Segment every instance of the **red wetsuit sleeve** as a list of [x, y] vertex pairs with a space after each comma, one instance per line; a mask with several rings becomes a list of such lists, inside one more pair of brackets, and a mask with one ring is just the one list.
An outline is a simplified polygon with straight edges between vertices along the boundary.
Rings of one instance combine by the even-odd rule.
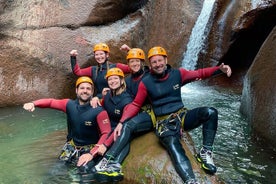
[[131, 71], [128, 65], [122, 63], [118, 63], [117, 62], [116, 67], [121, 69], [125, 74], [129, 74]]
[[138, 113], [144, 102], [147, 97], [147, 91], [146, 87], [142, 81], [139, 83], [138, 90], [138, 91], [135, 98], [132, 103], [128, 104], [124, 109], [123, 114], [120, 120], [122, 123], [138, 114]]
[[97, 119], [98, 124], [100, 132], [100, 138], [97, 144], [102, 144], [106, 139], [108, 135], [111, 131], [111, 125], [108, 115], [106, 111], [102, 111], [102, 112], [98, 114]]
[[73, 70], [73, 73], [78, 76], [87, 76], [92, 77], [92, 71], [91, 73], [92, 69], [92, 68], [91, 66], [86, 68], [81, 69], [77, 63], [76, 64]]
[[219, 66], [215, 66], [217, 67], [212, 67], [196, 70], [194, 70], [190, 71], [183, 68], [180, 68], [179, 70], [181, 74], [182, 82], [182, 83], [186, 83], [191, 82], [197, 80], [205, 79], [212, 76], [215, 72], [215, 71], [219, 70]]
[[59, 100], [51, 98], [47, 99], [42, 99], [34, 101], [33, 102], [36, 107], [43, 108], [50, 108], [58, 110], [65, 112], [66, 112], [66, 106], [69, 100], [70, 99], [63, 99]]
[[91, 68], [92, 68], [91, 66], [83, 69], [81, 69], [77, 62], [77, 60], [76, 56], [72, 56], [70, 57], [71, 63], [71, 67], [74, 74], [78, 76], [87, 76], [92, 77]]
[[103, 111], [97, 115], [97, 122], [99, 127], [100, 135], [100, 139], [98, 140], [97, 145], [92, 148], [90, 151], [90, 152], [92, 155], [96, 155], [97, 149], [98, 151], [99, 146], [96, 146], [102, 144], [103, 144], [103, 143], [107, 138], [108, 134], [111, 132], [111, 128], [110, 121], [108, 115], [106, 111]]
[[[103, 144], [106, 140], [108, 136], [111, 131], [111, 126], [110, 121], [108, 115], [106, 111], [102, 111], [102, 112], [98, 114], [97, 119], [98, 124], [100, 133], [100, 138], [97, 143], [97, 145]], [[98, 146], [96, 146], [94, 147], [90, 150], [90, 152], [93, 156], [96, 152], [98, 148]]]
[[108, 147], [112, 146], [111, 145], [114, 141], [114, 131], [113, 131], [104, 142], [103, 144]]

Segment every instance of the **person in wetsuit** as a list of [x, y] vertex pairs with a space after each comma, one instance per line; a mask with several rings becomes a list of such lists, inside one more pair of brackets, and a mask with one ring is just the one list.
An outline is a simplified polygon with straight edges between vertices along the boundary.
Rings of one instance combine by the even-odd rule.
[[[190, 161], [186, 155], [180, 141], [181, 135], [181, 130], [188, 131], [192, 130], [201, 126], [203, 135], [203, 144], [197, 156], [197, 160], [201, 162], [202, 167], [207, 173], [214, 174], [217, 169], [213, 161], [213, 145], [217, 129], [218, 121], [218, 113], [216, 109], [212, 107], [200, 107], [189, 110], [185, 108], [181, 96], [181, 87], [184, 85], [193, 81], [204, 79], [222, 73], [226, 73], [228, 77], [231, 76], [231, 68], [227, 65], [222, 64], [219, 66], [211, 67], [190, 71], [183, 68], [175, 69], [171, 68], [171, 66], [167, 64], [167, 54], [165, 49], [159, 46], [157, 46], [150, 49], [148, 53], [148, 57], [151, 70], [150, 69], [150, 74], [143, 78], [139, 85], [137, 94], [133, 102], [126, 107], [124, 112], [120, 121], [123, 124], [133, 117], [138, 114], [148, 96], [151, 103], [156, 119], [156, 128], [155, 132], [163, 146], [165, 147], [169, 154], [173, 164], [177, 172], [184, 182], [189, 184], [198, 183], [193, 172]], [[113, 133], [117, 134], [118, 129]]]
[[[104, 156], [104, 157], [95, 167], [97, 172], [95, 178], [100, 182], [105, 181], [112, 182], [117, 181], [123, 179], [123, 175], [121, 167], [122, 162], [117, 158], [120, 153], [125, 147], [129, 147], [130, 142], [132, 138], [145, 133], [153, 130], [153, 125], [150, 113], [151, 112], [151, 108], [148, 101], [145, 101], [143, 106], [139, 113], [128, 121], [123, 124], [119, 123], [116, 128], [121, 130], [115, 134], [114, 137], [115, 142], [114, 143]], [[131, 74], [126, 78], [127, 90], [132, 96], [134, 98], [138, 90], [138, 86], [140, 82], [143, 78], [149, 74], [149, 68], [145, 64], [145, 55], [143, 50], [139, 48], [133, 48], [128, 51], [126, 58], [128, 65], [131, 70]]]
[[[121, 118], [123, 112], [126, 105], [132, 102], [133, 99], [131, 95], [127, 92], [126, 87], [126, 83], [124, 78], [124, 74], [122, 70], [118, 68], [112, 68], [107, 71], [106, 76], [107, 77], [105, 77], [108, 83], [109, 90], [107, 90], [107, 87], [103, 92], [103, 97], [101, 101], [101, 105], [107, 112], [109, 116], [111, 123], [112, 130], [114, 130], [116, 127], [118, 123]], [[85, 154], [81, 156], [77, 165], [80, 166], [84, 166], [91, 161], [92, 158], [90, 154]], [[114, 136], [112, 132], [108, 137], [103, 143], [105, 147], [105, 151], [111, 146], [114, 140]], [[129, 151], [129, 147], [125, 147], [119, 154], [118, 157], [118, 161], [121, 163], [124, 158], [125, 158]], [[91, 168], [92, 173], [94, 168]]]
[[126, 64], [118, 63], [113, 63], [109, 62], [110, 50], [107, 44], [103, 43], [99, 43], [94, 46], [93, 50], [95, 61], [96, 59], [97, 65], [95, 66], [91, 66], [84, 68], [81, 69], [77, 62], [77, 57], [78, 53], [77, 50], [73, 50], [70, 52], [70, 56], [71, 66], [73, 73], [78, 76], [87, 76], [91, 77], [95, 85], [96, 95], [97, 97], [102, 98], [102, 93], [103, 89], [108, 87], [107, 81], [106, 81], [105, 77], [106, 73], [110, 68], [114, 68], [115, 67], [119, 68], [126, 74], [130, 72], [129, 68]]
[[[74, 99], [57, 99], [49, 98], [36, 100], [32, 102], [26, 103], [23, 106], [24, 109], [31, 112], [35, 110], [35, 107], [44, 108], [50, 108], [62, 111], [67, 114], [67, 121], [68, 131], [67, 140], [59, 157], [59, 159], [71, 164], [75, 165], [79, 158], [82, 154], [86, 153], [90, 154], [92, 158], [99, 159], [98, 155], [102, 155], [105, 153], [103, 151], [105, 147], [103, 144], [106, 139], [111, 131], [111, 124], [107, 113], [103, 107], [92, 108], [89, 103], [94, 91], [94, 85], [90, 77], [83, 76], [78, 78], [76, 82], [76, 92], [77, 98], [73, 100]], [[97, 163], [93, 161], [93, 164]]]

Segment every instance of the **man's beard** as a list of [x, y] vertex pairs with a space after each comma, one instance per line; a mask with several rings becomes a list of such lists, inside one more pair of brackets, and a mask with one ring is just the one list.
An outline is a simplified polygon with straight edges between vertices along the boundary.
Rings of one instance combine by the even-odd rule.
[[81, 98], [81, 96], [78, 96], [79, 101], [84, 102], [82, 103], [86, 103], [90, 101], [91, 97], [89, 97], [86, 99]]

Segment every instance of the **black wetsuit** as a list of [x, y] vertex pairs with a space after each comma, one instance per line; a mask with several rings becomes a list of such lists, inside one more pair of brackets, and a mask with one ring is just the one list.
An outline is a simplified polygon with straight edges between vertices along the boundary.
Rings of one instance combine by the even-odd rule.
[[158, 75], [152, 73], [143, 78], [139, 85], [139, 89], [133, 102], [127, 106], [121, 120], [123, 122], [133, 117], [137, 114], [147, 98], [148, 97], [152, 105], [152, 107], [157, 119], [161, 122], [167, 122], [165, 121], [171, 114], [175, 113], [180, 117], [178, 121], [177, 116], [172, 122], [179, 122], [172, 125], [165, 125], [165, 128], [161, 127], [157, 134], [161, 142], [170, 154], [173, 163], [178, 173], [183, 180], [184, 181], [195, 178], [190, 162], [180, 142], [181, 132], [180, 134], [181, 125], [184, 130], [191, 130], [198, 127], [203, 123], [203, 145], [212, 147], [217, 128], [218, 113], [216, 109], [207, 107], [202, 107], [186, 111], [183, 104], [181, 96], [181, 86], [193, 81], [207, 78], [216, 74], [220, 67], [213, 67], [201, 69], [193, 71], [188, 71], [183, 68], [173, 69], [168, 65], [166, 70], [162, 74]]
[[[125, 158], [126, 157], [130, 146], [130, 142], [133, 137], [153, 130], [153, 125], [150, 114], [145, 110], [141, 110], [137, 115], [124, 123], [122, 129], [121, 134], [114, 143], [111, 148], [107, 151], [106, 156], [115, 159], [116, 162], [122, 163]], [[126, 79], [127, 89], [127, 90], [133, 97], [133, 99], [136, 95], [138, 90], [138, 86], [141, 80], [149, 73], [149, 69], [146, 67], [142, 70], [141, 70], [134, 74], [129, 75]], [[122, 152], [127, 152], [126, 154], [119, 154]], [[144, 107], [146, 107], [147, 102], [146, 100]]]

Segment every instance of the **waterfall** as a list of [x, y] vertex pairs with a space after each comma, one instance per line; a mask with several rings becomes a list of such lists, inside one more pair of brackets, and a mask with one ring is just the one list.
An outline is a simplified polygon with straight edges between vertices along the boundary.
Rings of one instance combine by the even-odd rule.
[[254, 9], [261, 5], [263, 1], [261, 0], [251, 0], [251, 7]]
[[207, 25], [208, 22], [212, 12], [212, 10], [215, 0], [205, 0], [200, 14], [192, 30], [192, 32], [187, 45], [187, 49], [184, 55], [182, 62], [182, 67], [189, 70], [195, 69], [196, 64], [198, 59], [198, 55], [200, 51], [204, 48], [204, 43], [206, 38], [209, 31]]

